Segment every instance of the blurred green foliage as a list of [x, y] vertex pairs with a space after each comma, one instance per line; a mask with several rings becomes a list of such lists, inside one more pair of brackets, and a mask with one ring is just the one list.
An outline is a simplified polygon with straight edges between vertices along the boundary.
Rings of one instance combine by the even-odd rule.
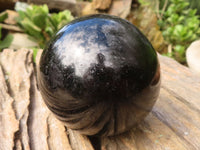
[[[4, 39], [2, 39], [2, 28], [0, 25], [0, 51], [2, 51], [2, 49], [7, 48], [8, 48], [13, 40], [13, 36], [10, 34], [6, 35]], [[9, 15], [5, 12], [4, 12], [0, 14], [0, 22], [3, 22], [8, 16]]]
[[1, 13], [0, 14], [0, 22], [2, 22], [8, 17], [8, 13], [7, 12], [3, 12]]
[[[188, 4], [187, 8], [196, 9], [197, 11], [196, 15], [197, 14], [200, 15], [200, 4], [198, 0], [186, 0], [184, 1], [189, 3]], [[169, 0], [158, 0], [159, 2], [159, 8], [163, 8], [166, 2], [167, 2], [166, 9], [171, 3], [171, 1]]]
[[187, 0], [189, 3], [189, 8], [196, 9], [197, 10], [197, 14], [200, 15], [200, 5], [199, 0]]
[[34, 48], [32, 49], [33, 51], [33, 60], [36, 64], [36, 57], [39, 50], [38, 48]]
[[2, 40], [1, 41], [2, 36], [1, 27], [0, 25], [0, 51], [5, 48], [8, 48], [13, 40], [13, 36], [10, 34], [9, 34]]
[[58, 13], [55, 13], [49, 14], [49, 10], [47, 6], [48, 5], [29, 5], [23, 9], [16, 9], [19, 14], [19, 17], [17, 18], [17, 22], [21, 29], [30, 36], [30, 38], [37, 42], [40, 48], [44, 48], [45, 45], [48, 40], [62, 27], [69, 22], [74, 19], [74, 18], [69, 10], [62, 11]]
[[200, 27], [199, 29], [200, 23], [199, 17], [200, 16], [196, 15], [197, 10], [189, 8], [189, 3], [184, 0], [170, 0], [170, 3], [166, 10], [167, 11], [162, 12], [160, 19], [159, 18], [158, 23], [163, 34], [165, 41], [166, 39], [167, 44], [171, 45], [171, 49], [172, 50], [168, 51], [167, 55], [174, 58], [179, 61], [179, 62], [184, 63], [186, 62], [185, 55], [185, 51], [190, 44], [192, 42], [200, 37]]

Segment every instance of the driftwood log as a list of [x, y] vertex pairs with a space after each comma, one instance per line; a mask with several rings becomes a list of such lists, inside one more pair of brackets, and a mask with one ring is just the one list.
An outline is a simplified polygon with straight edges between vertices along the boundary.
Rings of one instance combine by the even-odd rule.
[[[151, 113], [136, 127], [126, 133], [113, 137], [106, 137], [100, 138], [88, 137], [66, 128], [49, 111], [44, 104], [37, 86], [36, 77], [36, 66], [33, 62], [33, 55], [31, 50], [21, 49], [16, 51], [9, 49], [5, 49], [0, 55], [0, 150], [95, 150], [153, 150], [200, 150], [200, 77], [195, 76], [190, 70], [171, 59], [163, 56], [159, 56], [161, 65], [162, 79], [162, 85], [159, 99], [158, 100]], [[41, 52], [40, 50], [36, 61], [38, 62]]]

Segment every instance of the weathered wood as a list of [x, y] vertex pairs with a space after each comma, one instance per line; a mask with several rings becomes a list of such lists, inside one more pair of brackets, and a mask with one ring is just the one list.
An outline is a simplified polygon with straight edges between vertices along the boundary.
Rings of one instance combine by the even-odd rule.
[[8, 88], [6, 84], [5, 77], [3, 74], [2, 68], [0, 66], [0, 134], [0, 150], [12, 149], [14, 146], [14, 139], [15, 133], [19, 128], [17, 119], [16, 119], [14, 110], [12, 105], [14, 100], [13, 99], [8, 93]]
[[93, 0], [92, 2], [94, 6], [95, 9], [104, 10], [108, 9], [110, 6], [112, 2], [112, 0]]
[[[159, 56], [161, 65], [162, 79], [162, 83], [160, 96], [151, 113], [136, 127], [126, 133], [113, 137], [95, 138], [84, 136], [75, 131], [68, 129], [49, 112], [42, 100], [42, 98], [36, 84], [36, 79], [33, 61], [32, 60], [32, 50], [22, 49], [15, 51], [9, 49], [3, 51], [0, 55], [0, 139], [0, 150], [10, 150], [14, 149], [18, 150], [22, 149], [27, 150], [31, 149], [32, 150], [58, 150], [62, 149], [71, 150], [91, 150], [95, 149], [110, 150], [167, 150], [200, 150], [200, 104], [199, 100], [200, 96], [200, 78], [194, 74], [187, 68], [179, 64], [170, 58]], [[39, 51], [37, 61], [38, 62], [42, 51]], [[92, 139], [93, 146], [90, 141]]]
[[151, 113], [138, 126], [127, 133], [114, 137], [102, 138], [102, 149], [110, 150], [112, 149], [135, 150], [150, 150], [148, 149], [163, 150], [167, 149], [174, 150], [196, 150], [200, 149], [200, 105], [199, 101], [200, 95], [200, 77], [195, 76], [189, 69], [179, 64], [173, 60], [166, 57], [160, 56], [161, 67], [162, 77], [162, 86], [160, 96]]
[[3, 51], [0, 55], [0, 65], [1, 63], [0, 72], [0, 114], [0, 150], [13, 150], [11, 149], [20, 150], [22, 149], [27, 150], [69, 150], [73, 148], [75, 150], [79, 150], [70, 141], [71, 136], [76, 138], [73, 138], [73, 142], [75, 142], [77, 147], [86, 147], [85, 150], [92, 150], [93, 148], [90, 142], [86, 136], [78, 135], [71, 130], [67, 135], [66, 129], [63, 124], [54, 117], [49, 111], [43, 102], [39, 91], [36, 84], [36, 78], [33, 65], [32, 56], [32, 50], [22, 49], [15, 51], [8, 49]]
[[16, 18], [20, 16], [19, 15], [16, 11], [12, 10], [5, 10], [5, 11], [8, 15], [8, 19], [7, 17], [4, 21], [4, 23], [12, 25], [16, 25], [17, 23]]
[[[102, 13], [102, 12], [107, 13], [110, 15], [114, 15], [122, 18], [126, 18], [130, 12], [131, 8], [132, 0], [107, 0], [106, 3], [102, 0], [98, 1], [100, 0], [96, 0], [91, 3], [88, 3], [84, 8], [82, 11], [82, 15], [85, 16], [83, 15], [88, 15]], [[108, 7], [105, 7], [106, 6]], [[99, 11], [100, 10], [102, 11]]]
[[5, 29], [17, 32], [23, 32], [20, 28], [14, 25], [11, 25], [0, 23], [0, 26]]
[[93, 150], [93, 147], [90, 142], [87, 136], [82, 135], [79, 133], [70, 129], [68, 129], [70, 141], [71, 141], [71, 145], [73, 150]]
[[[29, 142], [28, 130], [27, 125], [29, 113], [29, 111], [28, 107], [30, 103], [30, 96], [29, 91], [31, 87], [30, 82], [30, 77], [33, 71], [31, 62], [31, 58], [32, 56], [30, 52], [28, 54], [24, 49], [15, 52], [9, 50], [5, 50], [3, 54], [0, 58], [1, 65], [4, 71], [8, 76], [8, 82], [9, 94], [14, 100], [13, 104], [13, 108], [15, 112], [16, 119], [19, 121], [19, 125], [20, 135], [16, 135], [21, 137], [15, 137], [15, 142], [20, 143], [20, 148], [25, 147], [26, 149], [30, 149]], [[18, 139], [21, 138], [21, 140]]]
[[108, 14], [118, 16], [122, 18], [126, 18], [128, 15], [131, 9], [131, 6], [132, 0], [113, 0], [112, 4], [108, 12]]
[[81, 6], [82, 3], [76, 2], [76, 0], [26, 0], [27, 2], [31, 4], [35, 4], [39, 5], [46, 4], [50, 10], [53, 9], [64, 10], [69, 9], [73, 14], [78, 15], [79, 15]]

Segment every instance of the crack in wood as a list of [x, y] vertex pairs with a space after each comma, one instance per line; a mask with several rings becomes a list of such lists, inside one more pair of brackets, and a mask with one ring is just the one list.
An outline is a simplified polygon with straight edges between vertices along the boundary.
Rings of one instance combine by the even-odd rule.
[[[30, 78], [30, 87], [29, 91], [30, 97], [30, 102], [28, 107], [29, 113], [29, 115], [27, 121], [28, 130], [28, 134], [30, 138], [31, 139], [33, 139], [33, 135], [32, 133], [33, 131], [31, 130], [32, 128], [33, 112], [34, 107], [33, 107], [35, 102], [35, 98], [34, 85], [34, 80], [33, 82], [34, 78], [34, 73], [31, 73]], [[29, 142], [30, 144], [30, 149], [33, 150], [34, 148], [31, 140]]]
[[50, 139], [51, 135], [49, 121], [50, 123], [49, 119], [49, 115], [46, 119], [47, 124], [46, 122], [47, 126], [47, 130], [48, 134], [46, 140], [47, 138], [47, 145], [49, 150], [51, 150], [50, 144], [51, 146], [50, 141]]
[[[14, 133], [14, 137], [13, 142], [14, 140], [13, 150], [18, 150], [18, 147], [20, 147], [16, 145], [20, 144], [17, 142], [19, 142], [21, 138], [21, 134], [19, 130]], [[22, 147], [21, 141], [20, 143], [21, 145], [20, 146]]]
[[0, 62], [0, 66], [2, 70], [4, 78], [6, 82], [5, 81], [7, 88], [7, 92], [11, 98], [12, 96], [13, 98], [13, 95], [11, 91], [11, 88], [9, 82], [9, 73], [7, 72], [6, 71], [4, 67], [1, 63], [1, 60]]

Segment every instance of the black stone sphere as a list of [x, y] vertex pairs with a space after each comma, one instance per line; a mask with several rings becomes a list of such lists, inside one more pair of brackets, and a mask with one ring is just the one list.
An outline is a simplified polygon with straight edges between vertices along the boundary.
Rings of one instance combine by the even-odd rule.
[[56, 116], [60, 120], [65, 123], [66, 127], [76, 130], [83, 134], [99, 136], [109, 136], [118, 134], [127, 131], [143, 119], [151, 110], [159, 94], [160, 84], [160, 70], [157, 55], [153, 47], [144, 35], [133, 25], [127, 21], [114, 16], [102, 15], [93, 15], [77, 19], [68, 24], [61, 29], [57, 33], [52, 39], [44, 50], [40, 60], [40, 67], [38, 73], [38, 84], [43, 98], [47, 106]]

